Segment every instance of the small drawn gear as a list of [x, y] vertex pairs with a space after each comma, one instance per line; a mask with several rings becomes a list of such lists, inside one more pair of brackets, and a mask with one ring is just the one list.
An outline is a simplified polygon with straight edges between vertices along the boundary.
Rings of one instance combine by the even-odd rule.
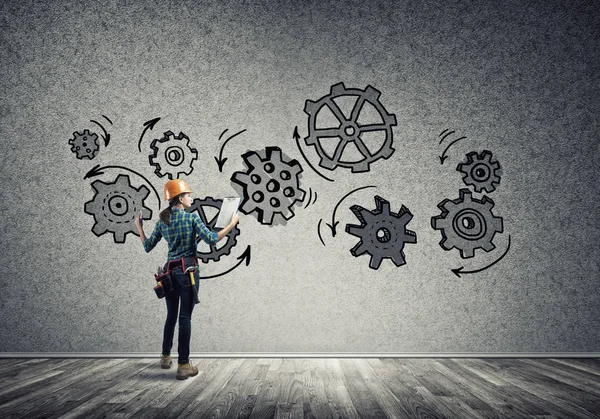
[[113, 232], [115, 243], [124, 243], [127, 234], [132, 233], [139, 237], [135, 223], [135, 218], [139, 211], [142, 210], [142, 218], [147, 220], [151, 219], [152, 211], [144, 205], [144, 200], [150, 192], [148, 188], [143, 185], [138, 188], [133, 187], [128, 176], [120, 174], [113, 183], [106, 183], [99, 180], [94, 181], [91, 185], [96, 192], [93, 199], [85, 203], [84, 212], [94, 216], [95, 223], [91, 231], [98, 237], [108, 232]]
[[[347, 168], [351, 168], [352, 172], [368, 172], [371, 163], [380, 159], [388, 159], [394, 152], [392, 145], [393, 139], [392, 126], [397, 126], [396, 115], [388, 113], [378, 99], [381, 92], [369, 85], [363, 90], [355, 88], [346, 89], [343, 83], [332, 85], [329, 94], [316, 101], [306, 100], [304, 112], [309, 115], [308, 124], [309, 135], [304, 139], [307, 145], [314, 146], [321, 159], [319, 165], [325, 169], [332, 170], [339, 166]], [[362, 133], [381, 131], [385, 133], [385, 139], [379, 149], [373, 152], [367, 148]], [[323, 128], [316, 128], [317, 116], [325, 107], [330, 108], [340, 125]], [[358, 124], [365, 102], [373, 106], [382, 123], [372, 124]], [[358, 97], [348, 118], [334, 100], [345, 96]], [[347, 145], [351, 143], [354, 144], [364, 159], [356, 161], [349, 161], [341, 160]], [[332, 155], [327, 154], [323, 147], [321, 139], [335, 137], [340, 139]]]
[[443, 238], [439, 243], [442, 248], [448, 251], [455, 247], [459, 249], [462, 259], [474, 257], [474, 249], [482, 249], [487, 252], [496, 248], [492, 241], [496, 233], [503, 233], [503, 217], [496, 217], [492, 212], [494, 201], [485, 196], [480, 200], [473, 198], [469, 189], [464, 188], [459, 190], [459, 198], [454, 200], [446, 199], [437, 205], [442, 211], [441, 215], [432, 217], [431, 224], [434, 229], [441, 230]]
[[[202, 222], [206, 225], [209, 230], [214, 230], [215, 225], [218, 217], [218, 212], [221, 208], [223, 200], [216, 200], [210, 196], [203, 199], [195, 199], [190, 207], [185, 211], [191, 213], [196, 212], [199, 216]], [[196, 254], [198, 259], [199, 259], [204, 263], [211, 261], [219, 261], [222, 256], [228, 255], [231, 253], [231, 249], [237, 244], [237, 236], [241, 233], [237, 225], [225, 236], [227, 238], [227, 242], [221, 247], [217, 247], [217, 244], [210, 244], [210, 252], [201, 252], [197, 250]], [[209, 220], [206, 214], [205, 207], [211, 207], [216, 208], [217, 214]]]
[[280, 214], [286, 221], [294, 216], [293, 207], [296, 202], [302, 202], [306, 192], [300, 188], [299, 174], [303, 171], [298, 161], [294, 159], [287, 161], [282, 158], [282, 153], [280, 147], [267, 147], [264, 152], [250, 151], [242, 155], [247, 168], [247, 172], [236, 172], [231, 176], [231, 181], [243, 187], [243, 197], [239, 209], [244, 214], [257, 213], [259, 222], [263, 224], [272, 225], [275, 214]]
[[457, 165], [456, 170], [462, 173], [463, 180], [466, 185], [474, 187], [475, 192], [480, 192], [484, 191], [489, 193], [495, 190], [500, 181], [501, 170], [500, 163], [494, 159], [491, 151], [484, 149], [481, 155], [474, 151], [467, 154], [466, 160]]
[[149, 156], [149, 161], [151, 165], [155, 166], [155, 172], [158, 177], [163, 177], [166, 175], [171, 179], [178, 179], [180, 174], [190, 175], [193, 170], [192, 164], [194, 160], [197, 160], [198, 154], [197, 150], [189, 146], [189, 139], [184, 133], [180, 132], [176, 137], [173, 132], [167, 130], [162, 138], [153, 140], [150, 147], [153, 151]]
[[100, 146], [98, 140], [98, 135], [89, 131], [90, 130], [86, 129], [82, 132], [74, 132], [73, 137], [68, 141], [71, 146], [71, 151], [76, 154], [77, 159], [82, 159], [86, 158], [91, 160], [98, 154]]
[[406, 229], [406, 225], [410, 222], [413, 216], [409, 210], [403, 205], [397, 214], [390, 211], [390, 202], [378, 196], [374, 196], [376, 207], [372, 212], [358, 205], [353, 205], [350, 209], [360, 221], [361, 225], [346, 224], [346, 232], [361, 239], [350, 251], [353, 256], [357, 257], [366, 253], [371, 255], [369, 267], [376, 270], [380, 267], [383, 259], [388, 258], [398, 267], [406, 263], [403, 250], [406, 243], [417, 244], [417, 237], [415, 232]]

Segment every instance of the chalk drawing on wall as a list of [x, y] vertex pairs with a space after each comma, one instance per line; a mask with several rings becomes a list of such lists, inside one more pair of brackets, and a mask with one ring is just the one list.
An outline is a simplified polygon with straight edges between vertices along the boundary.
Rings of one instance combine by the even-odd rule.
[[388, 113], [379, 100], [381, 92], [369, 85], [363, 90], [356, 88], [346, 88], [342, 82], [331, 86], [330, 93], [322, 97], [316, 101], [306, 100], [304, 111], [308, 116], [308, 136], [304, 138], [306, 144], [314, 147], [320, 158], [319, 166], [332, 171], [338, 167], [350, 168], [353, 173], [366, 172], [370, 170], [370, 164], [380, 159], [388, 159], [394, 152], [392, 126], [397, 126], [396, 115]]
[[465, 185], [474, 187], [475, 192], [479, 193], [483, 191], [489, 193], [495, 190], [501, 179], [501, 168], [500, 164], [493, 156], [492, 152], [488, 150], [483, 150], [480, 154], [475, 151], [469, 152], [466, 156], [466, 160], [458, 164], [457, 169], [462, 175]]
[[86, 129], [81, 132], [74, 132], [72, 137], [68, 142], [71, 146], [71, 151], [76, 154], [77, 159], [86, 159], [93, 160], [98, 154], [100, 147], [97, 134]]
[[292, 207], [303, 202], [306, 192], [300, 187], [300, 180], [303, 169], [297, 160], [284, 157], [280, 148], [275, 146], [270, 146], [263, 150], [257, 151], [248, 151], [242, 155], [247, 170], [234, 172], [231, 178], [232, 186], [239, 191], [242, 198], [239, 211], [246, 215], [253, 214], [261, 224], [272, 225], [277, 222], [291, 219], [295, 215]]
[[359, 237], [360, 241], [350, 251], [352, 255], [356, 257], [366, 254], [371, 255], [369, 267], [375, 270], [379, 269], [383, 259], [390, 259], [398, 267], [406, 264], [404, 250], [404, 244], [417, 244], [417, 237], [415, 232], [405, 228], [414, 215], [403, 204], [397, 214], [390, 210], [390, 202], [377, 195], [375, 197], [376, 208], [372, 211], [355, 204], [350, 209], [362, 224], [346, 224], [346, 232], [351, 235]]
[[[219, 171], [219, 172], [223, 172], [223, 167], [225, 163], [228, 159], [227, 157], [223, 157], [223, 153], [225, 145], [230, 141], [233, 139], [246, 131], [246, 129], [244, 129], [234, 134], [229, 136], [223, 143], [220, 148], [219, 156], [214, 156], [214, 158], [217, 164]], [[220, 141], [224, 135], [228, 130], [229, 129], [225, 129], [220, 135], [218, 140]]]
[[[205, 263], [212, 261], [219, 261], [222, 256], [229, 255], [237, 243], [237, 238], [240, 233], [240, 230], [237, 225], [225, 236], [226, 240], [222, 245], [213, 244], [209, 245], [198, 239], [198, 247], [196, 253], [198, 259]], [[197, 213], [202, 221], [210, 231], [214, 231], [219, 211], [221, 208], [223, 201], [222, 199], [215, 199], [209, 196], [203, 199], [195, 198], [190, 207], [185, 210], [189, 213]]]
[[106, 183], [100, 180], [93, 181], [91, 185], [95, 193], [93, 199], [85, 203], [84, 212], [93, 216], [95, 221], [91, 231], [99, 237], [107, 233], [113, 233], [115, 243], [124, 243], [127, 234], [132, 233], [138, 237], [134, 219], [141, 209], [143, 219], [150, 220], [153, 212], [143, 204], [145, 199], [151, 192], [144, 184], [137, 188], [131, 185], [129, 176], [120, 173], [114, 182]]
[[431, 217], [431, 224], [434, 229], [441, 231], [442, 239], [439, 243], [442, 248], [448, 251], [456, 247], [460, 252], [462, 259], [474, 257], [474, 249], [482, 249], [487, 252], [491, 251], [496, 248], [492, 241], [496, 233], [503, 233], [503, 219], [494, 215], [492, 211], [495, 204], [489, 197], [484, 196], [480, 199], [474, 198], [468, 188], [459, 189], [459, 198], [454, 200], [445, 199], [436, 206], [442, 211], [440, 215]]
[[168, 131], [159, 139], [154, 139], [149, 147], [154, 151], [149, 156], [149, 161], [152, 166], [155, 166], [155, 172], [158, 177], [163, 177], [166, 175], [171, 179], [177, 179], [180, 175], [184, 174], [189, 176], [193, 170], [193, 161], [198, 159], [198, 154], [197, 150], [189, 146], [189, 139], [185, 134], [181, 132], [176, 137], [172, 131]]

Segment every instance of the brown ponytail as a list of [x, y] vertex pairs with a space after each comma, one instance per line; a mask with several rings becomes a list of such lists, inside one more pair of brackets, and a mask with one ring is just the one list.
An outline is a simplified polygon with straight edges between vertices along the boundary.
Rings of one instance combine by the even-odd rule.
[[176, 206], [179, 202], [179, 197], [181, 194], [173, 198], [169, 201], [169, 205], [167, 208], [160, 212], [159, 217], [168, 227], [170, 224], [172, 212], [172, 207]]

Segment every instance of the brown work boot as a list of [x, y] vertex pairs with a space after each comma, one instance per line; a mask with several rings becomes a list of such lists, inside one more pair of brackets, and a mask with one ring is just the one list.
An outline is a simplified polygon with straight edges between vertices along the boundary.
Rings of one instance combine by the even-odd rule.
[[170, 356], [171, 355], [164, 356], [166, 355], [161, 355], [161, 360], [160, 362], [161, 368], [165, 369], [169, 369], [170, 368], [172, 364], [172, 360]]
[[176, 378], [179, 380], [184, 380], [190, 377], [196, 376], [199, 372], [197, 367], [193, 366], [189, 360], [188, 363], [184, 364], [179, 364], [178, 366]]

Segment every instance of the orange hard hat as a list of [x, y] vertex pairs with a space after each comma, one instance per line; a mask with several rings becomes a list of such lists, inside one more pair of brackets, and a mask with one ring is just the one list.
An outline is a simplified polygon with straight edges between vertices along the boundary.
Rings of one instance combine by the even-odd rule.
[[192, 191], [188, 185], [184, 180], [178, 179], [174, 179], [167, 182], [164, 187], [164, 200], [170, 200], [182, 193], [191, 193]]

